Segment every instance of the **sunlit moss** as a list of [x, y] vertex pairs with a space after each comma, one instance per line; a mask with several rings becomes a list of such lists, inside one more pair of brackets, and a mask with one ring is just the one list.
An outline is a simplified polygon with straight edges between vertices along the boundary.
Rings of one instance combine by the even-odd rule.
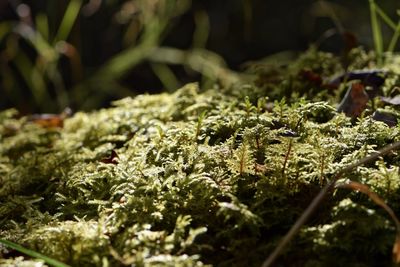
[[[308, 67], [329, 78], [339, 71], [338, 58], [312, 50], [272, 80], [264, 77], [263, 84], [200, 91], [196, 84], [188, 84], [173, 94], [143, 95], [114, 102], [113, 107], [89, 113], [78, 112], [64, 121], [64, 128], [44, 128], [25, 118], [15, 118], [15, 111], [10, 110], [0, 113], [0, 237], [17, 243], [74, 266], [202, 266], [207, 264], [219, 266], [259, 266], [321, 188], [337, 170], [398, 139], [399, 129], [371, 119], [369, 110], [356, 121], [335, 112], [338, 93], [330, 94], [326, 91], [314, 98], [303, 90], [328, 90], [310, 84], [297, 74], [300, 68]], [[338, 258], [349, 265], [389, 262], [395, 229], [386, 214], [365, 197], [354, 192], [337, 189], [323, 204], [282, 258], [282, 264], [289, 266], [295, 261], [299, 265], [325, 266], [330, 260]], [[377, 163], [361, 167], [343, 177], [364, 183], [379, 194], [399, 214], [399, 155], [394, 151]], [[7, 259], [0, 260], [0, 264], [19, 263], [22, 258], [0, 251]], [[386, 82], [393, 85], [397, 78], [397, 69]], [[113, 150], [116, 156], [110, 160]]]

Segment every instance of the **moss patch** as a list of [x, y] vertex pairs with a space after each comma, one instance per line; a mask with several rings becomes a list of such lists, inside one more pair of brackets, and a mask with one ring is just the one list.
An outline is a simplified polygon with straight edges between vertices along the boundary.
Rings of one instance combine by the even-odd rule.
[[[10, 110], [0, 113], [0, 237], [12, 241], [73, 266], [205, 266], [259, 266], [323, 186], [337, 170], [398, 139], [400, 129], [372, 119], [373, 103], [398, 115], [397, 107], [371, 102], [360, 118], [354, 120], [336, 112], [336, 106], [345, 92], [345, 84], [334, 91], [300, 74], [306, 69], [326, 79], [341, 71], [339, 60], [332, 55], [311, 50], [290, 66], [279, 67], [259, 66], [252, 71], [256, 82], [201, 91], [196, 84], [188, 84], [173, 94], [143, 95], [114, 102], [113, 107], [90, 113], [79, 112], [65, 120], [63, 128], [45, 128], [24, 118], [15, 118], [15, 112]], [[365, 266], [390, 264], [395, 228], [388, 215], [366, 197], [355, 192], [338, 189], [329, 196], [278, 261], [283, 266]], [[393, 152], [375, 163], [360, 167], [343, 178], [364, 183], [386, 200], [396, 213], [400, 215], [399, 153]], [[386, 65], [390, 73], [382, 89], [385, 96], [392, 96], [398, 83], [398, 57], [390, 56]], [[0, 246], [0, 265], [24, 263], [31, 267], [38, 264]], [[373, 56], [356, 49], [351, 69], [367, 68], [373, 63]]]

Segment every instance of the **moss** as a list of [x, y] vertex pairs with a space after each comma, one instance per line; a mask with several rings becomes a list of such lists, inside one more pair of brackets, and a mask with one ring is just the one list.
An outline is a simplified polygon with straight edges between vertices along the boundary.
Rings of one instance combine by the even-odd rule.
[[[299, 70], [306, 68], [328, 79], [340, 70], [339, 60], [332, 55], [311, 50], [291, 66], [281, 68], [273, 80], [265, 73], [259, 72], [256, 84], [200, 91], [196, 84], [188, 84], [173, 94], [143, 95], [114, 102], [113, 107], [89, 113], [79, 112], [65, 120], [63, 128], [44, 128], [25, 118], [16, 118], [13, 110], [3, 111], [0, 116], [0, 237], [17, 243], [74, 266], [205, 266], [259, 266], [325, 183], [341, 168], [398, 139], [399, 129], [371, 119], [372, 106], [356, 121], [337, 113], [335, 108], [340, 92], [331, 92], [321, 84], [312, 84], [299, 74]], [[389, 263], [395, 228], [385, 213], [359, 193], [337, 189], [324, 203], [280, 259], [280, 264], [287, 266], [328, 266], [332, 259], [353, 266]], [[376, 163], [359, 168], [343, 177], [364, 183], [381, 196], [399, 215], [399, 157], [396, 151]], [[4, 255], [0, 265], [25, 263], [29, 267], [37, 263], [0, 250]], [[387, 65], [392, 73], [383, 87], [389, 93], [398, 80], [398, 69], [391, 58]], [[352, 67], [363, 65], [359, 57]], [[107, 161], [113, 150], [116, 158]], [[394, 113], [398, 112], [396, 106], [390, 106]]]

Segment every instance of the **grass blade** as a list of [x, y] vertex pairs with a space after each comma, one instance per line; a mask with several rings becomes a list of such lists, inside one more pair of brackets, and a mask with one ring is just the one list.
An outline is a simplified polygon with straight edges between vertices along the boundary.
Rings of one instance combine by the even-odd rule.
[[82, 0], [71, 0], [68, 5], [63, 18], [59, 27], [58, 31], [54, 40], [54, 44], [55, 43], [61, 40], [66, 40], [71, 31], [74, 24], [78, 15], [82, 4]]
[[0, 23], [0, 41], [4, 39], [11, 30], [12, 28], [11, 23], [7, 22], [4, 22]]
[[43, 77], [39, 70], [30, 60], [28, 56], [24, 52], [20, 51], [13, 61], [16, 68], [22, 77], [24, 81], [27, 85], [33, 96], [35, 102], [39, 105], [43, 104], [49, 98], [48, 94], [46, 90], [46, 85]]
[[151, 63], [151, 67], [153, 71], [159, 79], [165, 88], [168, 92], [172, 92], [179, 88], [179, 82], [172, 70], [171, 70], [167, 64], [157, 63]]
[[383, 46], [383, 41], [381, 29], [379, 21], [377, 15], [377, 7], [374, 0], [369, 0], [370, 8], [371, 24], [373, 37], [374, 41], [375, 51], [377, 55], [377, 62], [379, 66], [382, 62]]
[[37, 30], [41, 35], [44, 40], [49, 41], [49, 25], [48, 18], [46, 14], [38, 14], [35, 19], [36, 23], [36, 26]]
[[52, 266], [59, 267], [70, 267], [70, 266], [61, 262], [46, 256], [42, 254], [29, 249], [23, 247], [15, 243], [6, 240], [0, 239], [0, 244], [2, 244], [7, 247], [11, 248], [22, 253], [32, 257], [35, 258], [43, 260], [46, 263]]
[[396, 23], [391, 20], [387, 15], [379, 6], [375, 4], [376, 11], [377, 13], [383, 20], [387, 25], [395, 31], [397, 27]]
[[193, 36], [193, 41], [192, 46], [196, 48], [205, 48], [207, 44], [207, 42], [210, 32], [210, 24], [209, 17], [206, 11], [200, 10], [195, 13], [194, 16], [196, 26], [195, 29]]
[[389, 17], [379, 6], [375, 4], [376, 12], [382, 19], [394, 32], [394, 33], [389, 44], [387, 51], [389, 52], [393, 52], [396, 46], [398, 39], [400, 35], [400, 20], [397, 24], [392, 20]]
[[387, 50], [389, 52], [393, 52], [397, 44], [397, 42], [400, 36], [400, 20], [397, 25], [396, 29], [392, 37]]

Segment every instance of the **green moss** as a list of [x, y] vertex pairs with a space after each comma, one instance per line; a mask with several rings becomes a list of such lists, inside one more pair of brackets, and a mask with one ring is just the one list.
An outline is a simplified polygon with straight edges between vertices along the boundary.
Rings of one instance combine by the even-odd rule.
[[[64, 121], [64, 128], [46, 129], [24, 118], [16, 119], [14, 110], [0, 112], [0, 237], [17, 243], [74, 266], [204, 266], [259, 266], [325, 183], [341, 168], [398, 139], [399, 129], [371, 119], [372, 109], [368, 110], [355, 122], [334, 110], [341, 90], [332, 94], [320, 85], [311, 84], [298, 75], [300, 69], [309, 69], [328, 78], [340, 70], [339, 60], [332, 55], [311, 50], [291, 66], [279, 69], [274, 79], [267, 78], [269, 69], [262, 70], [256, 85], [238, 85], [232, 88], [216, 88], [200, 92], [196, 84], [188, 84], [173, 94], [143, 95], [114, 102], [114, 107], [90, 113], [78, 113]], [[328, 266], [333, 259], [351, 266], [390, 263], [395, 229], [388, 216], [368, 199], [356, 192], [337, 189], [325, 202], [280, 259], [280, 264], [287, 266]], [[394, 151], [375, 164], [361, 167], [343, 177], [366, 184], [388, 202], [396, 214], [400, 214], [399, 155]], [[392, 73], [383, 87], [388, 93], [397, 82], [399, 72], [392, 58], [388, 65]], [[0, 259], [0, 265], [19, 264], [21, 258], [0, 250], [6, 259]], [[118, 153], [117, 164], [105, 163], [112, 151]], [[351, 67], [363, 65], [359, 58]], [[26, 266], [37, 264], [24, 259]], [[396, 107], [387, 107], [397, 112]]]

